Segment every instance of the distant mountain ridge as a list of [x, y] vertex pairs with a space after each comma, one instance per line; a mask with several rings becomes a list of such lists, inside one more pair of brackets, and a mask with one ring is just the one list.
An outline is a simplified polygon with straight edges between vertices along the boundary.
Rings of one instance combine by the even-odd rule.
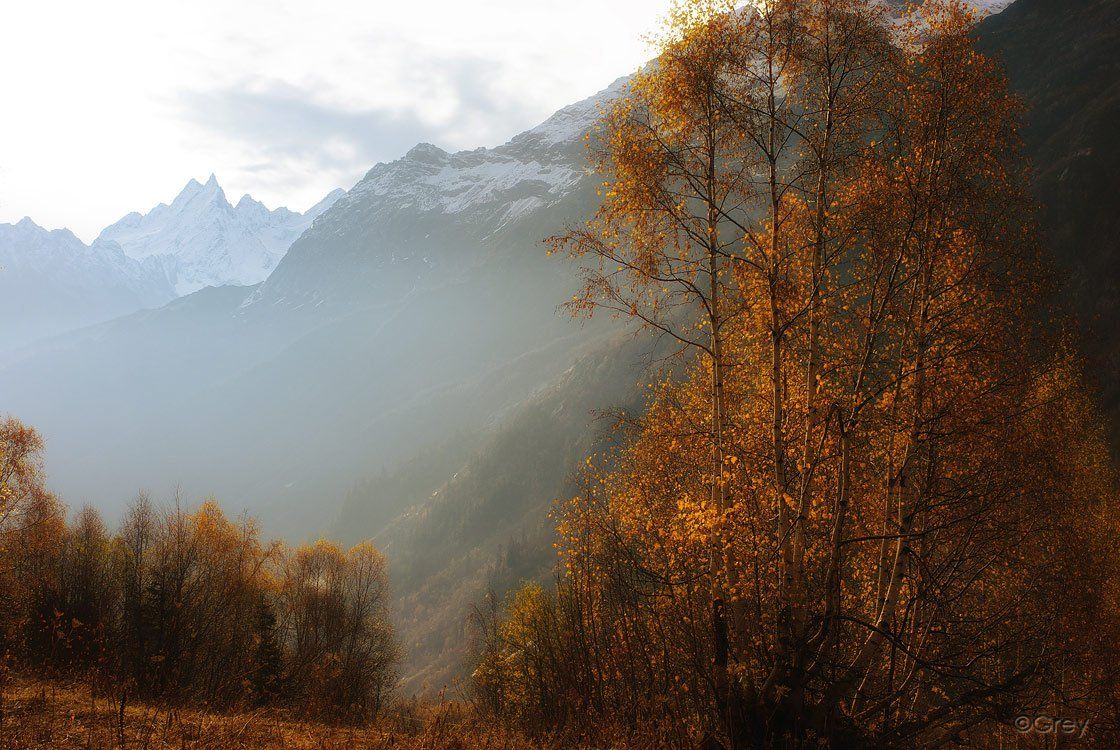
[[48, 231], [26, 217], [15, 224], [0, 224], [0, 351], [144, 309], [156, 307], [207, 286], [250, 286], [261, 282], [279, 262], [294, 240], [345, 193], [338, 188], [303, 214], [284, 208], [271, 210], [247, 194], [232, 206], [213, 174], [205, 184], [191, 179], [171, 204], [160, 204], [146, 214], [130, 213], [107, 228], [88, 246], [67, 229]]
[[174, 291], [159, 269], [126, 256], [115, 243], [96, 242], [89, 247], [68, 230], [46, 230], [27, 217], [14, 224], [0, 224], [0, 350], [21, 345], [71, 329], [92, 324], [149, 307], [162, 305], [174, 297]]

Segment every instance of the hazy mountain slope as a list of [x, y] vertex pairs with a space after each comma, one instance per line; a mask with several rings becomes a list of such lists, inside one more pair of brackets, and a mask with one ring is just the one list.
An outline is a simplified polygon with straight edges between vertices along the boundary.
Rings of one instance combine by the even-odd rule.
[[266, 281], [257, 287], [205, 289], [156, 311], [140, 313], [0, 358], [0, 408], [41, 427], [47, 439], [53, 485], [73, 502], [90, 501], [114, 514], [140, 486], [165, 496], [178, 486], [188, 499], [215, 493], [229, 506], [250, 508], [275, 530], [312, 536], [328, 525], [351, 484], [379, 467], [413, 455], [450, 432], [485, 429], [572, 363], [573, 348], [612, 324], [607, 320], [583, 328], [556, 314], [555, 306], [571, 294], [574, 279], [565, 263], [546, 258], [540, 240], [593, 207], [594, 179], [586, 176], [581, 132], [599, 113], [596, 99], [565, 109], [542, 126], [499, 148], [452, 154], [421, 146], [399, 161], [376, 167], [302, 235]]
[[[982, 23], [977, 32], [985, 50], [1006, 57], [1013, 87], [1027, 98], [1026, 146], [1036, 168], [1035, 189], [1042, 202], [1047, 244], [1061, 265], [1074, 273], [1074, 282], [1066, 291], [1094, 333], [1088, 340], [1099, 376], [1112, 400], [1114, 426], [1118, 375], [1117, 266], [1117, 153], [1116, 88], [1120, 83], [1120, 58], [1115, 57], [1119, 2], [1065, 3], [1024, 0]], [[567, 468], [587, 452], [590, 442], [585, 422], [577, 428], [528, 403], [470, 460], [448, 459], [448, 484], [424, 486], [436, 495], [420, 499], [379, 537], [393, 551], [400, 605], [401, 631], [410, 637], [407, 687], [438, 687], [455, 674], [457, 661], [464, 653], [464, 626], [469, 609], [489, 586], [499, 595], [522, 579], [546, 576], [554, 557], [547, 552], [552, 539], [549, 521], [542, 521], [551, 499], [571, 493]], [[588, 402], [637, 404], [638, 391], [607, 393], [599, 389]], [[349, 506], [378, 504], [377, 486], [352, 496]], [[358, 518], [345, 513], [337, 531], [363, 527]], [[615, 372], [616, 388], [633, 382], [633, 372]], [[577, 386], [557, 384], [557, 394]], [[1042, 49], [1040, 37], [1050, 35]]]
[[[405, 691], [438, 690], [459, 674], [469, 647], [468, 616], [489, 591], [500, 597], [524, 579], [550, 577], [556, 558], [550, 508], [555, 500], [567, 498], [576, 491], [576, 473], [589, 453], [606, 448], [615, 436], [612, 420], [594, 413], [605, 408], [640, 409], [643, 403], [642, 377], [658, 362], [650, 338], [622, 333], [587, 341], [570, 365], [473, 444], [472, 456], [444, 463], [444, 480], [375, 537], [392, 560], [397, 621], [407, 651], [402, 671]], [[376, 508], [382, 498], [361, 495], [352, 498], [334, 531], [345, 539], [360, 527], [361, 501]]]
[[0, 350], [13, 348], [41, 338], [129, 313], [141, 308], [159, 306], [174, 296], [173, 291], [158, 272], [126, 256], [116, 244], [98, 242], [89, 247], [67, 230], [46, 231], [27, 217], [15, 224], [0, 224]]
[[1022, 136], [1034, 170], [1034, 191], [1042, 207], [1041, 218], [1047, 246], [1070, 280], [1064, 291], [1083, 327], [1083, 340], [1110, 419], [1115, 444], [1120, 437], [1120, 213], [1120, 39], [1120, 3], [1116, 0], [1019, 0], [1002, 13], [985, 20], [977, 31], [981, 48], [1002, 57], [1012, 86], [1028, 106]]
[[103, 230], [98, 239], [117, 243], [127, 256], [160, 268], [180, 296], [207, 286], [250, 285], [262, 282], [275, 267], [296, 238], [306, 230], [318, 216], [344, 193], [340, 190], [335, 190], [304, 214], [281, 208], [270, 210], [247, 194], [231, 206], [215, 176], [211, 175], [204, 185], [192, 179], [170, 204], [160, 204], [145, 214], [131, 213]]

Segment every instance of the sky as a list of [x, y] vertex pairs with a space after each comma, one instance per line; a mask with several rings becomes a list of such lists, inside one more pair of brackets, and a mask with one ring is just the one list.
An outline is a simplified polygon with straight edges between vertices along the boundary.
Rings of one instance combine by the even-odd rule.
[[67, 227], [87, 242], [126, 213], [169, 202], [192, 177], [203, 181], [214, 172], [232, 202], [246, 192], [273, 208], [282, 205], [301, 212], [336, 187], [350, 188], [374, 163], [396, 159], [417, 142], [427, 141], [449, 150], [499, 145], [567, 104], [588, 97], [653, 56], [648, 40], [669, 7], [670, 0], [403, 0], [168, 0], [38, 0], [2, 4], [0, 23], [0, 222], [14, 222], [25, 216], [50, 229]]

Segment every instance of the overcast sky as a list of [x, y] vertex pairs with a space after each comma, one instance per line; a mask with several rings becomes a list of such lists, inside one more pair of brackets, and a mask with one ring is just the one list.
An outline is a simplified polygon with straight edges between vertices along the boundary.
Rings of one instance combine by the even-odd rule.
[[105, 0], [36, 0], [3, 4], [0, 15], [0, 222], [16, 221], [26, 215], [47, 228], [69, 227], [86, 241], [124, 214], [171, 200], [188, 180], [215, 173], [232, 201], [247, 192], [269, 205], [304, 210], [334, 187], [349, 188], [374, 163], [398, 157], [416, 142], [429, 141], [449, 150], [498, 145], [568, 103], [589, 96], [642, 63], [652, 53], [646, 40], [668, 8], [669, 0], [397, 0]]

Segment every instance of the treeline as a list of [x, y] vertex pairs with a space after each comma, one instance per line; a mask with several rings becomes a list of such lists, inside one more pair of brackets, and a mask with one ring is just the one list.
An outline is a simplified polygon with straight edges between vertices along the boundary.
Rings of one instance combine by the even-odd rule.
[[536, 731], [559, 732], [604, 746], [621, 737], [650, 747], [996, 747], [1023, 741], [1021, 716], [1075, 718], [1080, 743], [1114, 747], [1120, 722], [1120, 563], [1115, 482], [1099, 418], [1050, 296], [1055, 280], [1039, 249], [1017, 134], [1019, 109], [996, 65], [973, 50], [970, 18], [960, 3], [928, 1], [897, 22], [872, 0], [771, 0], [747, 11], [716, 0], [693, 0], [675, 6], [657, 62], [633, 78], [628, 95], [609, 108], [593, 140], [604, 204], [595, 219], [553, 239], [553, 248], [577, 257], [587, 285], [571, 307], [629, 315], [679, 344], [686, 367], [654, 388], [644, 417], [625, 422], [626, 446], [588, 465], [581, 494], [558, 507], [562, 572], [555, 590], [530, 585], [482, 616], [474, 684], [485, 706]]
[[303, 716], [336, 722], [370, 719], [382, 707], [393, 684], [396, 649], [387, 613], [389, 594], [386, 560], [371, 544], [360, 544], [345, 552], [326, 540], [294, 549], [263, 541], [252, 519], [230, 520], [213, 501], [190, 513], [177, 507], [158, 509], [143, 494], [134, 501], [113, 533], [94, 510], [85, 508], [68, 522], [64, 506], [45, 488], [41, 459], [42, 441], [34, 430], [9, 417], [0, 424], [0, 655], [13, 664], [83, 680], [124, 703], [131, 699], [226, 708], [268, 705], [288, 708]]

